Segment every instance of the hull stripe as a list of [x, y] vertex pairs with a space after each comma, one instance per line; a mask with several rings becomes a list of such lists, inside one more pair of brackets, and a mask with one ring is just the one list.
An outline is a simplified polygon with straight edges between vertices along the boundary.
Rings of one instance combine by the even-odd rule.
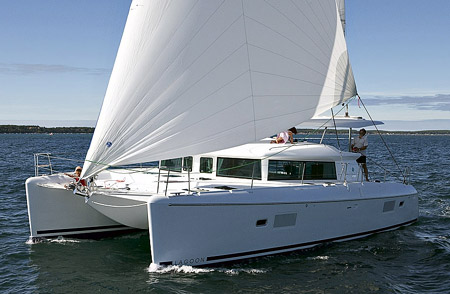
[[252, 255], [272, 252], [284, 250], [294, 250], [297, 248], [314, 245], [330, 242], [367, 235], [387, 230], [406, 225], [413, 223], [417, 221], [417, 218], [409, 221], [399, 224], [379, 229], [358, 233], [344, 236], [321, 240], [303, 243], [284, 246], [251, 251], [231, 254], [207, 257], [207, 261], [215, 261], [232, 258], [243, 257], [248, 255]]
[[39, 230], [38, 229], [37, 234], [48, 234], [63, 233], [78, 232], [96, 230], [118, 229], [123, 228], [129, 228], [128, 226], [122, 225], [111, 225], [109, 226], [90, 227], [76, 228], [64, 229], [44, 230]]

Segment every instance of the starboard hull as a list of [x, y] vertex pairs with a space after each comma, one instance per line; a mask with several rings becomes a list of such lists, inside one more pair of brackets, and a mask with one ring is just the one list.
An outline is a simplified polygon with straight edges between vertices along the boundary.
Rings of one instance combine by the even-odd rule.
[[[323, 243], [342, 241], [364, 237], [371, 234], [410, 224], [418, 219], [418, 199], [415, 189], [410, 186], [395, 184], [388, 187], [384, 184], [371, 183], [364, 186], [352, 185], [348, 189], [342, 185], [333, 187], [333, 199], [326, 199], [320, 196], [325, 188], [321, 186], [306, 189], [292, 188], [283, 191], [275, 189], [257, 189], [224, 195], [209, 195], [209, 201], [205, 201], [206, 197], [159, 198], [149, 203], [149, 213], [150, 235], [153, 263], [160, 265], [201, 265], [225, 262], [304, 249]], [[393, 191], [376, 196], [377, 190]]]

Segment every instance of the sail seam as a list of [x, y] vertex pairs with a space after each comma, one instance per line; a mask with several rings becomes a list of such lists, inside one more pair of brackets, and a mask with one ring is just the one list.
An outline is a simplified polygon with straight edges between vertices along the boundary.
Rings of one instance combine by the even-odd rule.
[[[325, 27], [323, 23], [319, 21], [320, 24], [324, 30], [328, 38], [332, 38], [329, 35], [327, 30], [325, 30]], [[310, 6], [311, 10], [315, 17], [319, 20], [319, 19], [313, 8], [311, 7], [310, 3], [307, 4]], [[339, 57], [336, 57], [334, 53], [332, 53], [332, 55], [330, 59], [339, 60]], [[340, 16], [338, 15], [337, 6], [336, 7], [336, 15], [337, 19], [335, 20], [339, 21], [340, 20]], [[324, 13], [325, 11], [322, 6], [320, 1], [317, 1], [317, 2]], [[333, 27], [330, 23], [327, 17], [326, 19], [330, 27]], [[334, 47], [335, 43], [335, 40], [333, 40], [333, 43], [331, 48]], [[337, 64], [338, 68], [340, 66], [338, 62]], [[299, 8], [299, 10], [303, 15], [303, 13]], [[320, 33], [319, 35], [322, 37], [322, 36]], [[341, 70], [344, 70], [342, 67]], [[323, 37], [322, 40], [324, 40]]]
[[[246, 44], [243, 44], [237, 48], [227, 56], [219, 62], [207, 72], [197, 80], [185, 88], [183, 92], [179, 93], [176, 98], [173, 99], [169, 105], [165, 106], [166, 107], [175, 103], [178, 99], [180, 97], [201, 81], [206, 77], [219, 66], [232, 56], [244, 46]], [[204, 52], [205, 52], [212, 46], [213, 46], [218, 39], [220, 39], [220, 35], [217, 39], [208, 46], [203, 53], [196, 58], [190, 65], [186, 67], [184, 72], [185, 72], [191, 68], [198, 60]], [[242, 17], [240, 16], [222, 33], [224, 33], [237, 21]], [[172, 83], [175, 83], [183, 75], [180, 75], [177, 79], [173, 80]], [[156, 85], [159, 80], [154, 84]], [[152, 88], [148, 90], [150, 91]]]
[[250, 86], [252, 101], [253, 118], [254, 126], [254, 141], [257, 141], [256, 126], [256, 119], [254, 97], [252, 72], [251, 67], [250, 58], [249, 45], [247, 33], [246, 20], [247, 15], [246, 17], [244, 6], [244, 0], [241, 1], [242, 6], [242, 10], [243, 22], [245, 38], [245, 44], [247, 52], [247, 57], [249, 73], [250, 82]]
[[[306, 68], [312, 71], [313, 71], [331, 81], [327, 74], [323, 74], [323, 73], [305, 64], [301, 63], [296, 60], [286, 56], [280, 54], [271, 50], [257, 46], [253, 44], [249, 44], [249, 46], [250, 46], [260, 49], [278, 56], [293, 62]], [[344, 87], [344, 85], [343, 84], [339, 84], [335, 83], [338, 85]]]
[[254, 73], [264, 74], [267, 75], [280, 77], [289, 79], [303, 82], [314, 85], [317, 85], [321, 87], [326, 88], [335, 89], [335, 87], [331, 87], [309, 81], [293, 77], [287, 76], [282, 75], [278, 74], [271, 73], [259, 71], [254, 71]]
[[[300, 31], [306, 36], [307, 36], [309, 40], [313, 43], [324, 56], [328, 56], [327, 55], [323, 50], [322, 47], [317, 44], [314, 40], [314, 39], [309, 36], [299, 25], [276, 7], [275, 7], [270, 3], [267, 2], [267, 0], [265, 2], [280, 14], [284, 16], [283, 17], [291, 23]], [[300, 11], [305, 17], [305, 18], [312, 26], [312, 22]], [[298, 7], [291, 1], [296, 8], [298, 9]]]
[[[197, 105], [209, 97], [222, 89], [238, 79], [247, 73], [247, 69], [246, 71], [242, 73], [238, 76], [232, 80], [225, 84], [220, 88], [206, 96], [196, 103], [191, 105], [189, 108], [183, 110], [183, 112], [173, 118], [175, 119], [179, 116], [185, 114], [187, 110], [194, 108]], [[225, 108], [223, 108], [219, 111], [217, 111], [198, 121], [179, 130], [181, 131], [188, 129], [194, 125], [200, 123], [205, 120], [231, 107], [240, 103], [251, 96], [249, 95], [230, 105], [229, 105]], [[131, 154], [137, 150], [141, 149], [149, 146], [141, 146], [141, 144], [147, 144], [143, 138], [142, 142], [137, 142], [135, 147], [133, 148], [128, 149], [127, 152], [123, 152], [125, 158], [129, 154]], [[149, 121], [150, 124], [153, 121]]]
[[[153, 85], [147, 92], [151, 91], [155, 85], [157, 85], [164, 76], [167, 71], [174, 63], [179, 57], [186, 49], [192, 41], [200, 32], [206, 25], [210, 20], [222, 6], [225, 1], [223, 1], [212, 14], [206, 20], [197, 31], [193, 34], [191, 38], [179, 52], [167, 66], [165, 70], [163, 71], [159, 77], [153, 84]], [[240, 16], [239, 16], [213, 41], [209, 45], [205, 50], [198, 55], [185, 70], [186, 71], [202, 57], [207, 50], [211, 48], [216, 42], [218, 40], [222, 37], [223, 34], [227, 32], [230, 28], [234, 24], [239, 20]], [[162, 54], [160, 54], [151, 65], [152, 67], [159, 60]], [[178, 30], [183, 25], [180, 25], [175, 31], [175, 32], [172, 36], [171, 40], [172, 40]], [[186, 20], [191, 12], [189, 12], [184, 19], [182, 23]], [[197, 5], [198, 1], [197, 1], [190, 10], [191, 11]], [[139, 103], [135, 109], [139, 109]], [[147, 80], [144, 77], [143, 81]], [[145, 85], [144, 81], [141, 85], [143, 84]], [[167, 42], [169, 43], [172, 41]], [[177, 81], [178, 79], [174, 80]]]
[[270, 30], [275, 33], [284, 38], [296, 46], [301, 49], [305, 52], [309, 54], [310, 56], [321, 64], [326, 68], [328, 68], [329, 67], [325, 64], [313, 54], [307, 50], [302, 46], [286, 36], [277, 31], [270, 27], [251, 17], [246, 16], [248, 17], [247, 18]]
[[[243, 47], [246, 44], [243, 44], [222, 60], [217, 64], [209, 71], [206, 73], [196, 81], [193, 83], [182, 92], [168, 104], [164, 107], [166, 108], [173, 104], [174, 103], [182, 96], [206, 77], [213, 71], [216, 69]], [[150, 119], [146, 125], [150, 124], [156, 119], [162, 115], [164, 115], [164, 113], [160, 111], [154, 110], [159, 113], [152, 118], [154, 119]], [[230, 83], [238, 78], [244, 74], [249, 71], [245, 71], [244, 73], [240, 73], [236, 78], [231, 81], [230, 82]], [[192, 106], [196, 105], [201, 102], [208, 97], [210, 96], [208, 95], [202, 100], [195, 104]], [[143, 111], [142, 115], [148, 116], [148, 113], [144, 112]], [[185, 110], [183, 110], [184, 114]], [[145, 125], [144, 128], [142, 129], [145, 129]]]

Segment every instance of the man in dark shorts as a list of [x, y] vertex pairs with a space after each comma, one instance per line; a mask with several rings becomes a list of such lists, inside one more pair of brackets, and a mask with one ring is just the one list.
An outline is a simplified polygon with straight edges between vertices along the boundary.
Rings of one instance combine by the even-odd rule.
[[352, 147], [352, 151], [356, 153], [360, 153], [362, 155], [356, 160], [363, 168], [366, 180], [367, 181], [369, 181], [368, 176], [368, 171], [366, 163], [366, 150], [368, 146], [368, 142], [365, 129], [361, 129], [359, 132], [359, 136], [354, 138], [353, 139], [351, 147]]

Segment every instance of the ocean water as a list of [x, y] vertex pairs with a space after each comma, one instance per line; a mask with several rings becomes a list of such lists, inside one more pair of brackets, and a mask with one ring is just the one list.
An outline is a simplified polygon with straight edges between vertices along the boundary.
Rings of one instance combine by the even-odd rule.
[[[195, 268], [186, 266], [156, 267], [150, 266], [151, 259], [148, 233], [142, 232], [94, 240], [88, 239], [63, 238], [34, 243], [28, 241], [29, 231], [24, 181], [34, 175], [33, 152], [51, 152], [54, 156], [79, 160], [71, 162], [55, 159], [53, 163], [57, 171], [70, 171], [83, 160], [91, 138], [90, 134], [0, 134], [0, 170], [3, 178], [0, 187], [0, 293], [132, 293], [137, 292], [160, 293], [450, 293], [450, 176], [450, 136], [418, 136], [392, 135], [384, 137], [400, 166], [411, 168], [411, 181], [420, 194], [419, 199], [420, 216], [418, 222], [410, 226], [357, 240], [326, 245], [311, 250], [248, 260], [236, 264], [213, 267]], [[392, 171], [395, 166], [379, 137], [373, 135], [369, 136], [368, 165], [372, 179], [382, 179], [386, 174], [378, 165]], [[392, 179], [400, 176], [400, 172], [389, 173], [385, 176]], [[337, 142], [329, 135], [329, 141], [336, 146]]]

